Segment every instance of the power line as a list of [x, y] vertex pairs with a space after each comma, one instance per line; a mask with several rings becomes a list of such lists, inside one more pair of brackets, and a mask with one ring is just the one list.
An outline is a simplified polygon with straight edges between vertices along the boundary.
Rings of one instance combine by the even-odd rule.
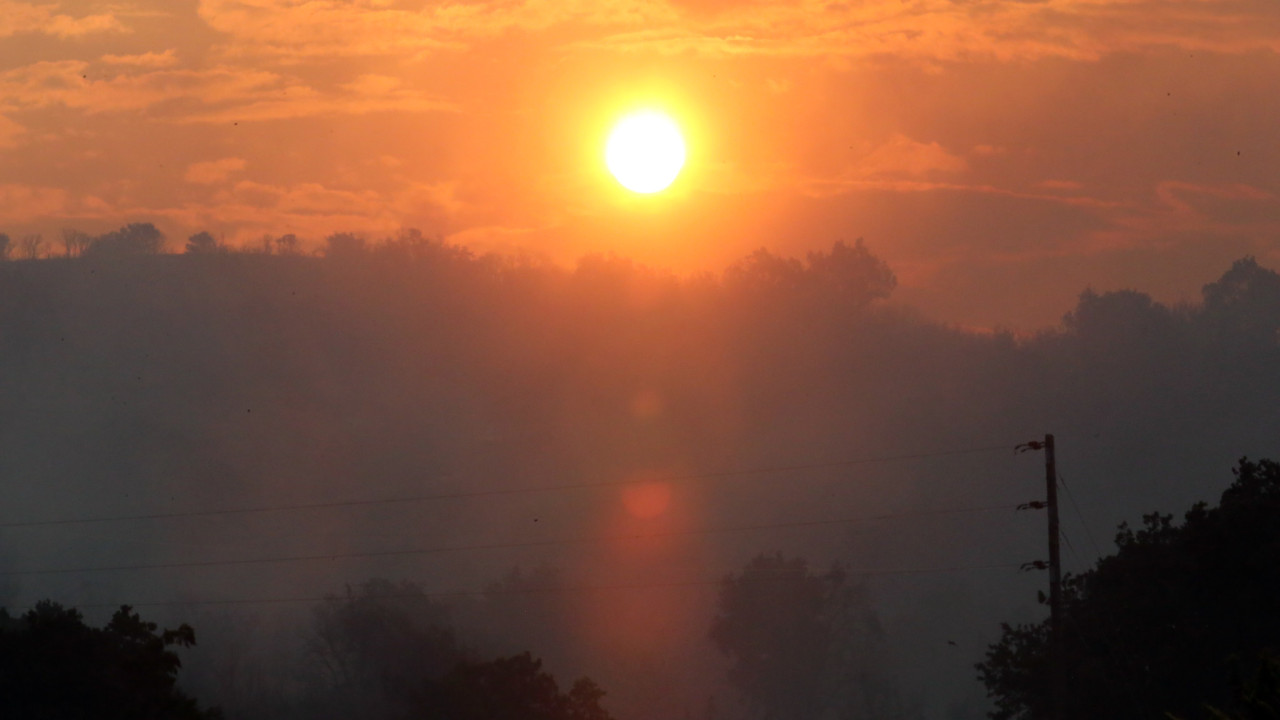
[[[282, 504], [212, 510], [201, 510], [23, 521], [0, 522], [0, 529], [9, 529], [148, 520], [160, 520], [358, 507], [472, 498], [507, 496], [572, 490], [626, 486], [650, 482], [653, 478], [628, 480], [569, 483], [525, 488], [503, 488], [445, 493], [407, 495], [375, 499], [364, 499], [310, 503]], [[752, 468], [670, 476], [662, 480], [669, 482], [684, 482], [738, 476], [847, 467], [862, 465], [954, 456], [1009, 449], [1009, 444], [1002, 444], [953, 450], [853, 459], [838, 461]]]
[[0, 572], [0, 577], [154, 570], [318, 561], [344, 559], [406, 556], [469, 551], [541, 547], [625, 540], [632, 540], [731, 533], [778, 529], [827, 526], [871, 522], [901, 518], [946, 515], [1016, 509], [1015, 505], [992, 505], [961, 508], [952, 508], [845, 518], [758, 524], [649, 533], [584, 536], [533, 541], [443, 546], [397, 550], [285, 556], [257, 558], [82, 567], [74, 568], [32, 569]]
[[1072, 507], [1078, 518], [1087, 538], [1092, 546], [1098, 558], [1101, 558], [1103, 554], [1090, 529], [1072, 493], [1066, 483], [1065, 478], [1059, 475], [1058, 479], [1064, 490]]
[[[604, 591], [696, 587], [719, 585], [724, 579], [643, 583], [629, 583], [529, 588], [515, 590], [449, 591], [379, 595], [378, 599], [510, 596], [536, 594], [577, 593]], [[307, 602], [320, 602], [339, 597], [332, 595], [320, 596], [302, 596], [267, 598], [243, 598], [208, 600], [194, 600], [188, 599], [126, 603], [101, 603], [76, 605], [75, 608], [88, 609], [117, 608], [125, 604], [131, 607], [211, 605], [223, 606], [232, 605], [284, 604]], [[910, 575], [1018, 568], [1020, 563], [999, 563], [997, 564], [919, 568], [872, 568], [846, 569], [851, 575], [870, 576]]]

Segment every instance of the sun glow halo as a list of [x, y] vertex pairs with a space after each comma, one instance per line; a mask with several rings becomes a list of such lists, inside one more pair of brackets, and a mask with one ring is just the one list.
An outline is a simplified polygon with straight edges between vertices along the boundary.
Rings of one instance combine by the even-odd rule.
[[685, 144], [678, 126], [669, 116], [656, 111], [646, 110], [627, 115], [616, 124], [606, 143], [605, 158], [607, 167], [620, 184], [635, 193], [650, 194], [663, 190], [672, 184], [682, 169], [686, 158]]

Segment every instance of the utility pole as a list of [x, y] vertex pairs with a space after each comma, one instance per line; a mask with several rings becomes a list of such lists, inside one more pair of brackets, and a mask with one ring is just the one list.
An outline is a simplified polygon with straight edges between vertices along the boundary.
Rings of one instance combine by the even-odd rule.
[[[1051, 675], [1050, 680], [1050, 717], [1054, 720], [1066, 720], [1065, 706], [1066, 688], [1065, 659], [1063, 650], [1060, 539], [1055, 443], [1053, 434], [1045, 434], [1043, 441], [1031, 441], [1017, 447], [1015, 451], [1036, 450], [1045, 450], [1046, 501], [1043, 505], [1035, 501], [1021, 507], [1028, 509], [1046, 508], [1048, 515], [1048, 540], [1049, 558], [1047, 568], [1049, 572], [1050, 637], [1049, 646]], [[1023, 567], [1046, 568], [1042, 561], [1035, 561]]]
[[1062, 635], [1062, 607], [1059, 515], [1057, 493], [1057, 478], [1054, 435], [1046, 434], [1044, 438], [1049, 544], [1050, 624], [1050, 645], [1052, 672], [1053, 717], [1057, 720], [1066, 720], [1064, 711], [1066, 684]]

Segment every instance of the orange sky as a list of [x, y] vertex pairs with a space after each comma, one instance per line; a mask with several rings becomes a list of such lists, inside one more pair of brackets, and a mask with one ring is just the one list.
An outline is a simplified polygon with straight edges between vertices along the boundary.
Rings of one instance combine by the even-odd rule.
[[[1275, 0], [787, 0], [509, 0], [481, 2], [386, 0], [139, 0], [135, 2], [0, 0], [0, 232], [56, 237], [65, 226], [98, 233], [132, 221], [155, 221], [176, 248], [194, 231], [209, 229], [234, 244], [288, 231], [313, 241], [340, 229], [380, 235], [409, 226], [484, 250], [521, 251], [567, 261], [587, 252], [612, 251], [676, 270], [719, 269], [758, 246], [793, 255], [860, 237], [899, 272], [901, 297], [939, 318], [972, 325], [1026, 328], [1056, 321], [1082, 288], [1139, 287], [1167, 300], [1191, 296], [1243, 254], [1280, 267], [1280, 3]], [[600, 153], [611, 120], [641, 103], [663, 107], [685, 126], [690, 154], [686, 172], [670, 190], [653, 197], [632, 196], [608, 179]]]

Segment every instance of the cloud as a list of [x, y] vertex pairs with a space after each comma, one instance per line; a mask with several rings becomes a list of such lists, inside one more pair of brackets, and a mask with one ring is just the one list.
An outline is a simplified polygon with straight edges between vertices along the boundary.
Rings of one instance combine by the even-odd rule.
[[206, 123], [273, 120], [321, 115], [360, 114], [382, 111], [428, 112], [457, 109], [453, 104], [399, 85], [398, 81], [366, 76], [337, 91], [322, 92], [296, 79], [263, 70], [225, 65], [204, 69], [171, 69], [124, 72], [100, 78], [100, 71], [90, 78], [90, 64], [82, 61], [67, 60], [39, 62], [0, 73], [0, 112], [62, 106], [93, 113], [147, 110], [161, 118], [175, 122]]
[[0, 114], [0, 149], [16, 147], [18, 143], [18, 138], [26, 132], [26, 128], [14, 121]]
[[218, 160], [193, 163], [187, 169], [184, 178], [188, 183], [203, 184], [216, 184], [225, 180], [233, 173], [241, 171], [246, 167], [247, 163], [243, 158], [224, 158]]
[[690, 13], [679, 23], [645, 27], [609, 37], [584, 40], [584, 44], [599, 48], [654, 51], [671, 54], [691, 52], [713, 56], [758, 55], [843, 58], [893, 56], [927, 61], [1024, 60], [1054, 57], [1093, 61], [1108, 54], [1166, 47], [1245, 53], [1261, 50], [1280, 51], [1280, 4], [1267, 0], [1041, 0], [1033, 3], [1010, 0], [918, 0], [910, 3], [888, 2], [833, 3], [826, 0], [781, 1], [729, 4], [714, 14]]
[[911, 139], [901, 134], [895, 134], [886, 142], [861, 159], [852, 171], [855, 176], [866, 178], [887, 178], [891, 177], [924, 178], [936, 175], [957, 173], [966, 170], [968, 165], [964, 159], [947, 151], [938, 142], [922, 143]]
[[179, 64], [175, 49], [169, 49], [162, 52], [149, 52], [141, 54], [127, 55], [105, 55], [101, 58], [102, 62], [112, 65], [122, 65], [146, 68], [162, 68], [169, 67]]
[[0, 38], [24, 34], [45, 34], [65, 39], [82, 37], [89, 34], [109, 32], [128, 32], [127, 28], [112, 14], [105, 13], [76, 17], [56, 12], [56, 4], [36, 4], [14, 0], [0, 0]]
[[1049, 179], [1038, 182], [1038, 186], [1050, 190], [1075, 191], [1083, 188], [1083, 184], [1077, 181], [1054, 179]]
[[678, 13], [664, 2], [646, 0], [488, 0], [431, 4], [420, 9], [409, 9], [381, 0], [200, 0], [198, 15], [211, 27], [230, 36], [223, 50], [232, 55], [271, 55], [294, 59], [363, 55], [389, 55], [464, 48], [471, 41], [513, 31], [538, 31], [564, 25], [618, 29], [678, 21]]
[[1246, 202], [1275, 201], [1275, 196], [1261, 189], [1243, 184], [1209, 185], [1175, 181], [1166, 181], [1158, 184], [1156, 194], [1160, 201], [1166, 206], [1176, 212], [1183, 213], [1200, 213], [1214, 201], [1241, 201]]
[[0, 184], [0, 223], [21, 223], [64, 214], [67, 208], [67, 193], [63, 189], [19, 184]]

